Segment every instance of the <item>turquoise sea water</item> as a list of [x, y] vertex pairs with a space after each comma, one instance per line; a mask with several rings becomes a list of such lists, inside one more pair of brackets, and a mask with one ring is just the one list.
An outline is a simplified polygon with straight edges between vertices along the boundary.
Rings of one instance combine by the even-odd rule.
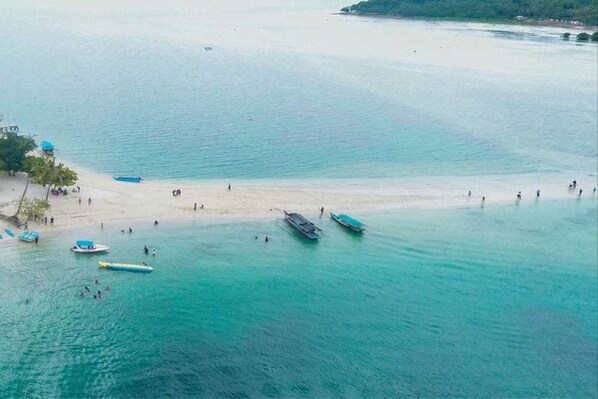
[[[364, 236], [351, 235], [332, 222], [309, 214], [324, 230], [321, 243], [305, 242], [279, 220], [239, 223], [133, 225], [134, 234], [119, 233], [130, 226], [107, 221], [104, 231], [88, 228], [45, 235], [37, 247], [2, 239], [0, 254], [0, 397], [539, 397], [597, 397], [597, 204], [587, 185], [597, 180], [597, 46], [559, 40], [560, 29], [360, 18], [332, 15], [344, 2], [252, 0], [243, 7], [234, 2], [155, 1], [150, 5], [138, 2], [0, 1], [0, 115], [26, 132], [55, 142], [59, 158], [101, 172], [159, 179], [268, 179], [268, 184], [357, 182], [361, 190], [377, 178], [393, 178], [399, 184], [429, 183], [441, 175], [459, 187], [500, 173], [508, 181], [529, 172], [540, 184], [556, 174], [575, 177], [586, 191], [580, 200], [522, 202], [520, 206], [357, 214], [370, 228]], [[134, 262], [149, 260], [157, 270], [149, 276], [98, 270], [98, 259]], [[84, 257], [67, 252], [74, 240], [88, 237], [112, 247], [109, 256]], [[96, 278], [113, 289], [100, 302], [76, 294]], [[157, 258], [144, 258], [143, 244], [157, 249]]]
[[253, 9], [240, 11], [234, 3], [203, 6], [187, 0], [141, 8], [135, 1], [128, 5], [87, 5], [66, 1], [51, 5], [9, 2], [0, 6], [2, 17], [0, 52], [5, 60], [0, 67], [0, 112], [27, 132], [55, 142], [60, 157], [99, 171], [121, 175], [137, 174], [147, 178], [225, 179], [296, 178], [361, 178], [436, 175], [452, 176], [538, 172], [595, 172], [597, 164], [596, 77], [597, 49], [595, 44], [578, 45], [560, 40], [558, 30], [481, 25], [362, 19], [330, 14], [341, 4], [312, 2], [281, 3], [255, 0]]
[[[2, 396], [67, 397], [176, 397], [197, 396], [220, 397], [417, 397], [596, 397], [597, 360], [596, 201], [588, 199], [491, 208], [442, 211], [408, 211], [395, 214], [360, 215], [370, 225], [367, 234], [357, 237], [327, 219], [317, 221], [324, 231], [321, 243], [311, 243], [284, 229], [282, 221], [237, 224], [133, 226], [134, 234], [120, 233], [120, 224], [84, 234], [113, 247], [108, 255], [91, 257], [69, 254], [68, 248], [81, 232], [65, 232], [4, 256], [0, 270], [0, 302], [2, 306], [0, 353], [0, 384]], [[148, 260], [156, 269], [148, 275], [98, 270], [97, 259]], [[76, 296], [86, 283], [94, 289], [94, 278], [113, 289], [100, 301]], [[145, 245], [158, 250], [155, 259], [142, 254]], [[261, 238], [266, 234], [272, 238], [266, 245]]]

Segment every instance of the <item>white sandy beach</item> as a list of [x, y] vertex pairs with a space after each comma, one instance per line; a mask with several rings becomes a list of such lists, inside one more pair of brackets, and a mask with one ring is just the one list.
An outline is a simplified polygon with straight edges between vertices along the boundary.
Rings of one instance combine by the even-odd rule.
[[[210, 220], [281, 219], [283, 209], [316, 216], [322, 206], [328, 211], [357, 213], [406, 209], [433, 209], [453, 207], [480, 208], [482, 196], [486, 197], [484, 207], [502, 204], [516, 204], [516, 193], [521, 190], [523, 195], [521, 203], [537, 201], [536, 190], [541, 189], [540, 200], [569, 199], [573, 200], [593, 198], [592, 189], [596, 184], [596, 176], [574, 176], [579, 182], [576, 192], [568, 190], [569, 176], [530, 175], [445, 178], [375, 180], [361, 181], [334, 180], [328, 181], [281, 181], [275, 180], [231, 182], [233, 190], [227, 191], [228, 181], [144, 181], [138, 184], [115, 181], [109, 176], [91, 172], [68, 164], [79, 174], [80, 193], [69, 192], [67, 196], [50, 196], [51, 208], [46, 216], [56, 218], [54, 227], [29, 222], [29, 227], [41, 231], [56, 229], [123, 222], [148, 222], [172, 220]], [[0, 178], [0, 204], [4, 205], [0, 211], [6, 215], [14, 214], [14, 207], [8, 203], [21, 195], [26, 182], [25, 174], [12, 177], [2, 174]], [[27, 197], [45, 198], [45, 190], [40, 186], [30, 184]], [[176, 197], [171, 194], [173, 189], [180, 189], [182, 194]], [[581, 198], [577, 195], [580, 188], [585, 189]], [[468, 198], [467, 191], [472, 189], [472, 196]], [[93, 201], [88, 205], [89, 197]], [[194, 202], [198, 209], [194, 211]]]

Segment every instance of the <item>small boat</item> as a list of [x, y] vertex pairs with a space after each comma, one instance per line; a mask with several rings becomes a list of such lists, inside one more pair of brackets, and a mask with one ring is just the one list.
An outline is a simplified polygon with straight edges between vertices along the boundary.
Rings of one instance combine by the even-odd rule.
[[43, 141], [40, 146], [41, 146], [42, 152], [47, 155], [53, 155], [54, 150], [54, 146], [51, 142], [45, 141]]
[[23, 241], [28, 242], [30, 243], [35, 241], [40, 235], [38, 232], [26, 231], [18, 235], [18, 239], [22, 240]]
[[13, 231], [7, 228], [4, 229], [4, 230], [7, 235], [13, 237], [15, 237], [15, 235]]
[[92, 241], [88, 240], [78, 240], [74, 246], [70, 249], [71, 252], [78, 253], [95, 253], [108, 251], [109, 247], [104, 245], [96, 244]]
[[100, 268], [106, 268], [114, 270], [121, 270], [135, 272], [141, 272], [148, 273], [153, 271], [152, 267], [146, 264], [130, 264], [124, 263], [102, 262], [98, 262]]
[[120, 176], [112, 178], [117, 181], [127, 182], [138, 183], [142, 181], [142, 178], [140, 177], [127, 177]]
[[296, 213], [289, 213], [284, 211], [286, 221], [303, 235], [307, 238], [312, 240], [316, 240], [320, 238], [317, 227], [315, 225], [300, 214]]
[[365, 231], [365, 225], [357, 220], [352, 218], [345, 214], [335, 214], [331, 212], [330, 214], [331, 218], [343, 226], [351, 230], [356, 232], [360, 232], [360, 233]]

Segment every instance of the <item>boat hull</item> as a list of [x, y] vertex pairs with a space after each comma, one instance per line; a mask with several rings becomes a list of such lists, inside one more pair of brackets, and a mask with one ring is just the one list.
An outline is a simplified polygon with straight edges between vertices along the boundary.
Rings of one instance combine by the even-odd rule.
[[137, 177], [113, 177], [114, 180], [123, 182], [140, 183], [142, 179], [143, 178]]
[[361, 226], [356, 226], [351, 224], [340, 218], [340, 215], [337, 215], [333, 213], [329, 213], [331, 218], [342, 226], [354, 232], [358, 233], [362, 233], [365, 231], [365, 227]]
[[99, 268], [105, 268], [113, 270], [126, 271], [144, 273], [148, 273], [153, 271], [153, 268], [151, 266], [139, 264], [114, 263], [111, 262], [98, 262]]
[[300, 215], [297, 215], [312, 226], [314, 226], [313, 231], [309, 231], [304, 228], [298, 221], [294, 219], [294, 215], [298, 214], [291, 214], [284, 211], [285, 215], [285, 220], [296, 230], [305, 237], [311, 240], [317, 240], [321, 237], [315, 230], [315, 226]]
[[71, 252], [78, 253], [99, 253], [109, 251], [110, 247], [102, 245], [96, 245], [95, 248], [90, 249], [86, 248], [74, 247], [70, 249]]
[[35, 232], [24, 232], [18, 236], [18, 239], [25, 242], [30, 243], [34, 242], [38, 237], [39, 239], [39, 233]]

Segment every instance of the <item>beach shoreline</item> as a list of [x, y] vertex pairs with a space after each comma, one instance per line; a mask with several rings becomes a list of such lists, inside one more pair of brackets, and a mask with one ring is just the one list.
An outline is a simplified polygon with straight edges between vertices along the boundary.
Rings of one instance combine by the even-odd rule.
[[519, 21], [515, 19], [496, 19], [498, 20], [488, 19], [447, 18], [435, 17], [405, 17], [397, 15], [376, 13], [336, 12], [332, 15], [366, 17], [412, 21], [435, 22], [471, 23], [493, 25], [515, 26], [532, 27], [543, 27], [569, 29], [581, 32], [588, 31], [591, 33], [598, 30], [598, 26], [592, 25], [575, 25], [562, 22], [551, 21], [527, 20]]
[[[574, 192], [568, 188], [570, 173], [445, 177], [372, 179], [368, 180], [335, 179], [323, 180], [203, 181], [155, 180], [130, 183], [115, 181], [111, 176], [90, 171], [66, 161], [66, 165], [78, 172], [80, 192], [72, 192], [71, 186], [66, 196], [49, 196], [51, 207], [47, 214], [48, 219], [55, 218], [54, 225], [30, 221], [28, 225], [29, 229], [46, 233], [55, 230], [89, 226], [99, 227], [118, 224], [126, 228], [127, 223], [158, 222], [204, 221], [210, 223], [221, 223], [276, 219], [283, 218], [283, 210], [303, 213], [308, 217], [319, 217], [319, 208], [324, 207], [326, 218], [328, 211], [358, 214], [419, 209], [476, 208], [486, 206], [518, 204], [516, 197], [518, 190], [523, 192], [521, 203], [540, 200], [574, 199], [592, 196], [592, 188], [596, 186], [596, 176], [578, 174], [570, 176], [579, 180], [579, 184]], [[3, 173], [0, 178], [0, 212], [6, 215], [14, 214], [14, 205], [6, 205], [21, 195], [27, 178], [23, 173], [13, 178]], [[26, 195], [31, 198], [45, 198], [46, 190], [38, 185], [30, 184]], [[579, 188], [584, 188], [585, 196], [578, 197]], [[173, 196], [173, 190], [181, 190], [181, 196]], [[536, 198], [536, 189], [541, 189], [541, 198]], [[466, 195], [470, 189], [473, 195]], [[232, 186], [228, 192], [229, 182]]]

